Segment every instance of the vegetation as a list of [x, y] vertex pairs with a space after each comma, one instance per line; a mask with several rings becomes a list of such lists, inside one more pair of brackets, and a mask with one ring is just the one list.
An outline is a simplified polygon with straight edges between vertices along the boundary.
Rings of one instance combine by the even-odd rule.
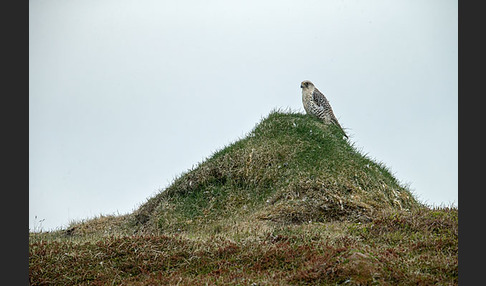
[[88, 284], [173, 285], [388, 285], [456, 285], [458, 281], [458, 211], [456, 207], [430, 208], [418, 202], [407, 188], [397, 181], [384, 164], [375, 162], [357, 150], [335, 126], [327, 126], [306, 115], [289, 112], [273, 111], [245, 137], [214, 153], [211, 157], [180, 176], [166, 189], [149, 199], [131, 214], [120, 216], [104, 216], [72, 224], [68, 229], [47, 233], [30, 233], [29, 273], [31, 285], [55, 284], [70, 285]]

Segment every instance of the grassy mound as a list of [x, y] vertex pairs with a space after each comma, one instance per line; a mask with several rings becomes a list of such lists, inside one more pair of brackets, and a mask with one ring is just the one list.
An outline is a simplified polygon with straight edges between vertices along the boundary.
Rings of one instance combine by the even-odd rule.
[[302, 114], [274, 111], [265, 118], [245, 137], [214, 153], [211, 157], [180, 176], [167, 188], [149, 199], [132, 213], [121, 216], [103, 216], [72, 224], [68, 229], [54, 232], [29, 234], [29, 277], [31, 285], [104, 285], [108, 284], [149, 285], [442, 285], [458, 285], [458, 211], [456, 207], [430, 208], [418, 202], [407, 188], [399, 183], [385, 166], [360, 153], [334, 125], [326, 126], [311, 117]]
[[273, 112], [264, 119], [244, 138], [217, 152], [211, 157], [177, 179], [164, 191], [150, 199], [133, 214], [132, 223], [142, 228], [167, 232], [194, 230], [204, 226], [217, 224], [221, 228], [230, 219], [267, 220], [285, 223], [299, 223], [311, 221], [354, 220], [367, 221], [377, 210], [392, 209], [408, 209], [419, 205], [411, 193], [396, 180], [384, 165], [373, 161], [356, 150], [342, 135], [337, 127], [324, 125], [319, 121], [309, 116], [293, 113]]

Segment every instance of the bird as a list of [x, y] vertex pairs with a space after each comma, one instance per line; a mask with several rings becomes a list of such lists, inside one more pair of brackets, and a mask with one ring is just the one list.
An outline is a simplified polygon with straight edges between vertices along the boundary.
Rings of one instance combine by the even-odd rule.
[[317, 89], [312, 82], [308, 80], [302, 81], [300, 86], [302, 89], [302, 100], [304, 108], [307, 114], [315, 116], [321, 120], [326, 124], [334, 124], [338, 126], [342, 131], [345, 137], [348, 138], [348, 137], [335, 116], [329, 102], [322, 92]]

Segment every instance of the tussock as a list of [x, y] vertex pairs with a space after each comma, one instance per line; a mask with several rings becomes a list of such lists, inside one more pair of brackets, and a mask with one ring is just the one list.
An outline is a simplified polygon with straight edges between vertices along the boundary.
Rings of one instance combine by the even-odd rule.
[[275, 111], [265, 118], [244, 138], [220, 150], [208, 159], [179, 177], [173, 184], [138, 209], [133, 215], [132, 223], [141, 230], [165, 233], [184, 230], [192, 231], [198, 229], [190, 223], [196, 220], [201, 224], [213, 223], [237, 215], [241, 218], [267, 220], [283, 223], [299, 223], [311, 221], [318, 221], [322, 222], [336, 220], [367, 221], [377, 210], [392, 209], [409, 209], [420, 205], [408, 190], [397, 181], [383, 164], [377, 163], [362, 154], [346, 140], [335, 126], [327, 126], [309, 116], [296, 113]]

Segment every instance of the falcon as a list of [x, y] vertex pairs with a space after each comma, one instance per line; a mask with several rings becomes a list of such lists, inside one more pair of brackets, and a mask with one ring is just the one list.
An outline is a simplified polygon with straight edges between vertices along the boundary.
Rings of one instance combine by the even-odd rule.
[[301, 83], [302, 93], [302, 100], [304, 108], [307, 114], [315, 116], [321, 120], [326, 124], [334, 124], [338, 126], [342, 131], [345, 137], [348, 138], [348, 137], [339, 123], [337, 119], [334, 114], [330, 104], [326, 97], [317, 89], [311, 81], [306, 80]]

